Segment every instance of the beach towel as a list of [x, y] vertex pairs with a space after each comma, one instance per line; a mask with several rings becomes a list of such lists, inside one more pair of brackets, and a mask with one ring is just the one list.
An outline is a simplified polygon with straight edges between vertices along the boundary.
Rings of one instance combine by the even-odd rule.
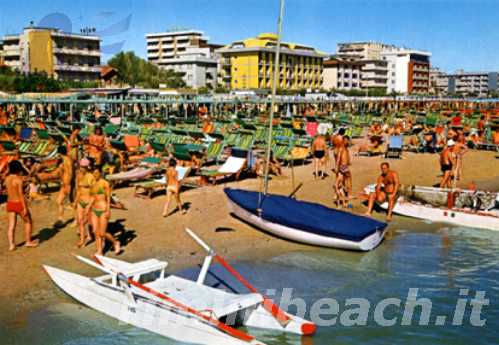
[[129, 171], [117, 173], [115, 174], [107, 175], [106, 179], [110, 181], [124, 181], [142, 179], [147, 177], [153, 173], [153, 169], [139, 167]]
[[306, 127], [306, 131], [308, 135], [313, 137], [317, 134], [318, 124], [317, 122], [307, 122]]

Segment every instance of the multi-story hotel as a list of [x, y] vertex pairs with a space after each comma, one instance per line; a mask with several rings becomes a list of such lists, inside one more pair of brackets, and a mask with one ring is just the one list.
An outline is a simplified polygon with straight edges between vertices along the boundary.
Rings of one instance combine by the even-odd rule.
[[387, 93], [395, 92], [405, 94], [418, 94], [429, 93], [430, 89], [430, 53], [426, 52], [409, 49], [392, 47], [384, 49], [381, 54], [382, 59], [387, 61]]
[[58, 29], [32, 26], [24, 29], [22, 33], [14, 35], [7, 35], [3, 37], [3, 43], [2, 54], [5, 65], [23, 72], [45, 72], [49, 75], [61, 80], [98, 80], [100, 75], [100, 61], [101, 56], [100, 45], [101, 39], [97, 37], [63, 32]]
[[345, 59], [352, 60], [381, 60], [381, 53], [383, 50], [392, 46], [387, 45], [382, 43], [374, 42], [351, 42], [347, 43], [338, 43], [337, 48], [337, 56]]
[[330, 59], [323, 62], [323, 88], [330, 90], [330, 89], [341, 90], [355, 90], [361, 89], [361, 76], [363, 63], [358, 61], [351, 61], [333, 57]]
[[173, 70], [182, 73], [186, 85], [193, 88], [207, 87], [214, 88], [217, 84], [217, 60], [214, 55], [214, 50], [223, 46], [208, 43], [208, 37], [205, 37], [203, 32], [194, 30], [184, 30], [180, 31], [176, 31], [146, 34], [147, 48], [147, 59], [161, 68]]
[[430, 79], [430, 94], [439, 95], [446, 95], [448, 92], [448, 88], [449, 78], [447, 74], [439, 69], [440, 68], [431, 68], [429, 73]]
[[[277, 35], [266, 32], [255, 37], [235, 42], [216, 51], [220, 54], [220, 64], [221, 68], [220, 75], [222, 83], [225, 87], [233, 89], [268, 89], [272, 87], [275, 53], [276, 53]], [[299, 89], [318, 89], [323, 87], [323, 60], [326, 55], [313, 48], [305, 45], [281, 42], [279, 69], [278, 73], [279, 77], [277, 84], [278, 88], [298, 90]]]
[[491, 91], [498, 91], [498, 72], [467, 72], [460, 70], [455, 73], [447, 75], [448, 81], [448, 92], [451, 94], [459, 94], [473, 96], [486, 96]]

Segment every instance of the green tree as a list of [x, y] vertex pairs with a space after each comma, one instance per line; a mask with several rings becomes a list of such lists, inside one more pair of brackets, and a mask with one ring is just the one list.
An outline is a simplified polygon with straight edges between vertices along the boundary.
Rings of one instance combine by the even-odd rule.
[[165, 70], [137, 56], [133, 52], [121, 52], [112, 57], [107, 63], [118, 71], [118, 82], [132, 86], [140, 86], [148, 88], [158, 88], [160, 84], [164, 84], [170, 88], [180, 88], [185, 87], [185, 83], [182, 78], [182, 73], [171, 70]]

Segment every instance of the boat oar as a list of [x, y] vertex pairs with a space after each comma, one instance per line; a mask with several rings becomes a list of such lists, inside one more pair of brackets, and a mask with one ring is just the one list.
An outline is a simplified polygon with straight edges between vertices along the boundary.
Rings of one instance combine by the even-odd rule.
[[206, 315], [201, 312], [178, 301], [162, 293], [142, 284], [123, 274], [86, 258], [76, 255], [75, 256], [80, 260], [106, 273], [117, 275], [121, 281], [123, 279], [131, 285], [172, 305], [178, 309], [198, 317], [208, 322], [220, 330], [229, 335], [252, 344], [258, 345], [254, 337], [243, 332], [233, 328], [218, 320]]
[[260, 294], [264, 298], [263, 307], [273, 315], [273, 316], [283, 327], [287, 325], [291, 320], [291, 318], [268, 298], [262, 294], [258, 292], [256, 288], [255, 288], [225, 260], [222, 257], [215, 253], [213, 249], [209, 247], [206, 243], [191, 230], [186, 228], [186, 232], [202, 247], [211, 255], [230, 273], [251, 292]]

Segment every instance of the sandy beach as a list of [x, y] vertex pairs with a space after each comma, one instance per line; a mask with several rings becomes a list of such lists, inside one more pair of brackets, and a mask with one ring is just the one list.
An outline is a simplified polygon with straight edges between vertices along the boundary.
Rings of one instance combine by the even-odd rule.
[[[164, 194], [157, 194], [152, 200], [133, 197], [133, 187], [118, 188], [115, 192], [129, 210], [112, 210], [110, 231], [120, 238], [124, 246], [124, 252], [120, 255], [120, 259], [132, 261], [154, 257], [168, 261], [170, 271], [201, 263], [204, 253], [184, 231], [185, 226], [192, 228], [223, 256], [230, 260], [258, 260], [294, 251], [314, 251], [314, 247], [293, 243], [270, 236], [230, 216], [222, 189], [228, 186], [258, 190], [260, 182], [253, 177], [239, 181], [188, 190], [182, 193], [183, 201], [189, 204], [188, 214], [184, 215], [177, 212], [165, 219], [161, 217], [161, 209], [165, 199]], [[95, 270], [89, 268], [72, 257], [73, 252], [88, 257], [95, 253], [94, 242], [83, 249], [76, 249], [76, 228], [70, 227], [72, 215], [66, 211], [67, 227], [57, 230], [53, 226], [56, 216], [55, 195], [51, 195], [51, 200], [34, 202], [31, 207], [34, 220], [34, 233], [42, 241], [37, 249], [20, 248], [14, 252], [7, 251], [5, 203], [0, 206], [0, 220], [3, 239], [0, 243], [0, 273], [4, 282], [0, 297], [3, 302], [1, 316], [8, 317], [9, 322], [22, 323], [27, 312], [48, 304], [62, 294], [43, 271], [42, 263], [81, 273], [95, 274]], [[390, 164], [399, 174], [403, 184], [432, 185], [438, 182], [440, 172], [438, 162], [438, 155], [405, 153], [402, 160], [389, 160]], [[464, 158], [463, 178], [457, 185], [463, 187], [473, 180], [479, 187], [499, 190], [499, 160], [496, 153], [483, 151], [469, 151]], [[323, 180], [314, 180], [312, 163], [294, 168], [295, 185], [302, 182], [303, 186], [296, 195], [299, 199], [321, 203], [329, 206], [333, 205], [333, 187], [334, 178], [330, 176]], [[384, 161], [384, 157], [361, 157], [353, 156], [352, 163], [354, 193], [358, 194], [366, 184], [374, 182], [379, 173], [379, 164]], [[285, 177], [274, 177], [270, 183], [270, 192], [288, 195], [293, 190], [291, 169], [285, 169]], [[388, 228], [394, 229], [408, 222], [429, 227], [425, 223], [396, 216]], [[352, 212], [364, 213], [366, 209], [361, 200], [354, 200]], [[22, 225], [17, 227], [17, 243], [23, 240]], [[377, 219], [384, 219], [384, 214], [374, 214]], [[115, 255], [108, 251], [109, 256]]]

